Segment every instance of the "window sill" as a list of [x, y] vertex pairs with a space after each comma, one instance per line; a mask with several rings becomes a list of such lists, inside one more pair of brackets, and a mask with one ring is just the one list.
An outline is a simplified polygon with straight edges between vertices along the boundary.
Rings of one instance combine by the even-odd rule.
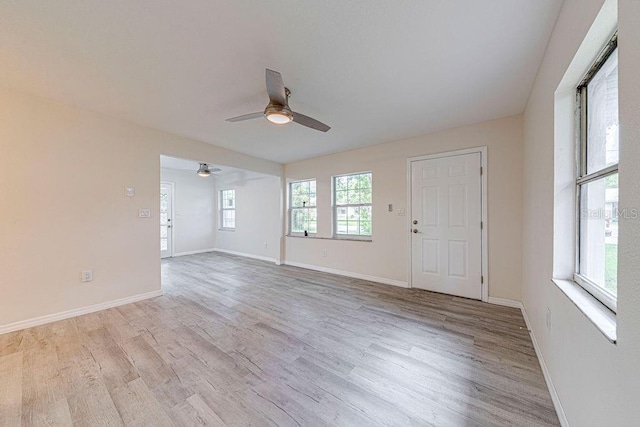
[[227, 228], [219, 228], [218, 231], [235, 232], [235, 229]]
[[551, 279], [569, 299], [594, 325], [611, 343], [616, 344], [617, 338], [617, 324], [616, 315], [608, 308], [576, 283], [570, 280], [556, 279]]
[[361, 242], [368, 242], [370, 243], [374, 241], [371, 239], [366, 239], [346, 238], [324, 237], [315, 236], [293, 235], [289, 234], [285, 236], [287, 237], [296, 238], [311, 239], [330, 240], [342, 241]]

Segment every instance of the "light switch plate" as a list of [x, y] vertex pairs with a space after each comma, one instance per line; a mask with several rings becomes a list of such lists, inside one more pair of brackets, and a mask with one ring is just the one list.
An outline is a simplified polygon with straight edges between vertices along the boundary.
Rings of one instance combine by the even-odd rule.
[[134, 197], [135, 195], [135, 188], [133, 187], [128, 186], [126, 187], [125, 188], [125, 195], [128, 197]]
[[139, 218], [150, 218], [151, 216], [150, 209], [139, 209]]

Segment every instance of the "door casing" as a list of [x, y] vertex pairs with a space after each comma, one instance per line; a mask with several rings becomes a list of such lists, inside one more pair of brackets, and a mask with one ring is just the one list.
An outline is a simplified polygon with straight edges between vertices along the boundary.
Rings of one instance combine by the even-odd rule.
[[[161, 187], [163, 185], [169, 186], [171, 190], [171, 202], [170, 206], [171, 214], [171, 227], [168, 228], [168, 233], [171, 235], [169, 249], [170, 254], [163, 258], [168, 258], [173, 257], [175, 252], [174, 247], [175, 246], [174, 241], [174, 235], [173, 231], [175, 226], [175, 222], [173, 218], [175, 210], [175, 183], [167, 181], [161, 181], [160, 183]], [[160, 219], [158, 214], [158, 231], [160, 227], [159, 223]]]
[[411, 230], [412, 226], [411, 222], [412, 202], [412, 162], [426, 160], [476, 153], [480, 153], [482, 170], [481, 183], [481, 213], [483, 225], [481, 232], [481, 259], [483, 280], [481, 286], [482, 301], [487, 302], [489, 297], [488, 292], [490, 282], [488, 268], [488, 249], [487, 192], [487, 177], [488, 173], [487, 164], [487, 146], [472, 148], [411, 157], [407, 158], [407, 197], [406, 222], [408, 257], [408, 284], [411, 289], [413, 287], [412, 268], [412, 249]]

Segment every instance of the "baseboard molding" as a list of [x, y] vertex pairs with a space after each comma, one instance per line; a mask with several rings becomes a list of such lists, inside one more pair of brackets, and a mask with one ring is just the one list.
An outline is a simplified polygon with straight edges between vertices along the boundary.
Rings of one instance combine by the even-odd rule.
[[364, 280], [379, 283], [395, 286], [406, 288], [408, 288], [408, 284], [407, 282], [391, 279], [351, 272], [302, 263], [287, 261], [283, 263], [290, 266], [322, 272]]
[[187, 251], [175, 253], [171, 256], [176, 257], [204, 253], [211, 252], [215, 251], [215, 248], [207, 248], [209, 249], [204, 249], [191, 251]]
[[522, 309], [522, 303], [519, 301], [494, 297], [489, 296], [487, 300], [488, 303], [498, 305], [515, 308]]
[[550, 394], [560, 423], [562, 427], [569, 427], [568, 421], [550, 374], [534, 333], [524, 305], [521, 303], [521, 309], [525, 322], [530, 334], [534, 348], [542, 370]]
[[272, 262], [276, 264], [280, 263], [279, 262], [278, 260], [274, 258], [247, 253], [217, 248], [216, 248], [212, 251], [218, 252], [249, 258], [265, 261]]
[[47, 315], [31, 319], [16, 322], [4, 325], [0, 325], [0, 335], [49, 323], [99, 311], [120, 306], [163, 295], [163, 290], [154, 291], [123, 298], [102, 303], [80, 308]]

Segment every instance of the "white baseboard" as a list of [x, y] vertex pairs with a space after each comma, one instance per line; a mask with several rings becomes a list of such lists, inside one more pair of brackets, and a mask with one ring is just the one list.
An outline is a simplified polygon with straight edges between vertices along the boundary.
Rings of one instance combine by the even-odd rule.
[[534, 333], [525, 308], [523, 304], [521, 304], [521, 308], [523, 316], [531, 337], [534, 348], [542, 370], [550, 394], [560, 423], [562, 427], [569, 427], [568, 421], [550, 374]]
[[519, 301], [494, 297], [489, 296], [487, 300], [488, 303], [498, 305], [510, 307], [515, 308], [522, 309], [522, 303]]
[[408, 282], [374, 276], [340, 270], [324, 267], [313, 265], [294, 262], [289, 261], [285, 261], [284, 264], [291, 266], [338, 275], [374, 282], [390, 285], [406, 288], [408, 288]]
[[280, 263], [277, 259], [269, 257], [247, 253], [217, 248], [216, 248], [212, 250], [214, 251], [228, 254], [250, 258], [265, 261], [272, 262], [276, 264]]
[[175, 253], [171, 257], [176, 257], [204, 253], [211, 252], [215, 251], [215, 248], [210, 248], [206, 249], [196, 250], [191, 251], [187, 251]]
[[164, 295], [162, 290], [154, 291], [123, 298], [80, 308], [47, 315], [39, 317], [16, 322], [4, 325], [0, 325], [0, 335], [3, 334], [41, 325], [82, 315], [91, 313], [143, 300]]

